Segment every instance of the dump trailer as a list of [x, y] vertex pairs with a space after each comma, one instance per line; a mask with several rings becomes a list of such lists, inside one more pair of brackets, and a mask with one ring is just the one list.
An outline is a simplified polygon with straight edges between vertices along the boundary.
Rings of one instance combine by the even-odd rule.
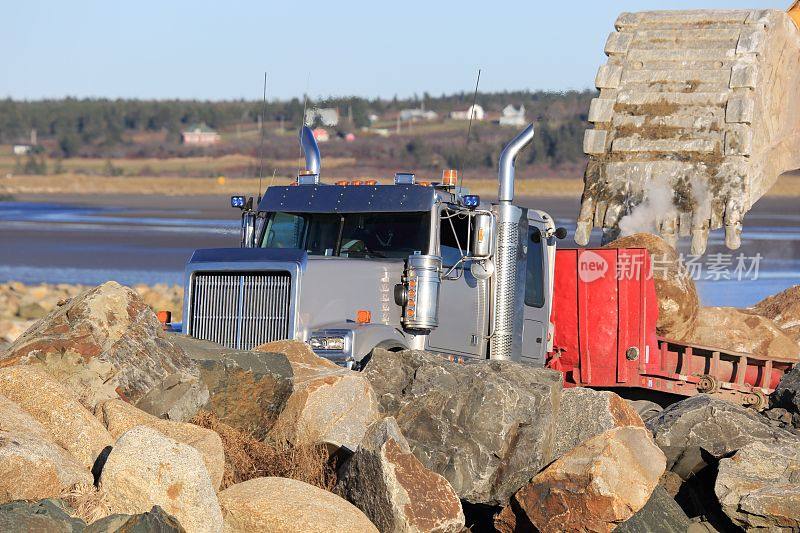
[[692, 253], [703, 254], [710, 229], [725, 228], [727, 248], [736, 249], [740, 246], [743, 216], [771, 187], [782, 173], [800, 168], [800, 5], [795, 2], [788, 12], [776, 10], [737, 10], [655, 11], [620, 14], [605, 46], [608, 62], [600, 67], [595, 80], [600, 95], [592, 101], [588, 117], [593, 126], [585, 132], [584, 149], [589, 158], [584, 179], [584, 189], [575, 240], [579, 245], [587, 245], [592, 227], [603, 228], [605, 242], [634, 231], [652, 231], [674, 244], [679, 237], [691, 237]]
[[384, 185], [368, 180], [322, 184], [320, 151], [309, 128], [303, 128], [300, 137], [307, 164], [293, 185], [269, 187], [259, 201], [233, 196], [232, 205], [243, 210], [240, 248], [196, 250], [186, 266], [183, 333], [244, 351], [280, 338], [306, 341], [317, 354], [351, 368], [362, 368], [375, 349], [395, 350], [416, 349], [431, 351], [461, 362], [486, 359], [515, 361], [562, 370], [566, 385], [611, 388], [621, 392], [657, 390], [677, 397], [707, 392], [742, 403], [760, 405], [792, 362], [774, 361], [658, 339], [655, 328], [658, 310], [653, 280], [646, 267], [630, 278], [617, 275], [621, 259], [636, 256], [644, 265], [651, 263], [645, 249], [557, 250], [557, 241], [567, 236], [547, 213], [514, 204], [514, 158], [534, 137], [532, 124], [506, 145], [499, 159], [498, 201], [488, 202], [458, 186], [456, 171], [444, 170], [441, 180], [426, 182], [409, 173], [397, 173], [393, 184]]

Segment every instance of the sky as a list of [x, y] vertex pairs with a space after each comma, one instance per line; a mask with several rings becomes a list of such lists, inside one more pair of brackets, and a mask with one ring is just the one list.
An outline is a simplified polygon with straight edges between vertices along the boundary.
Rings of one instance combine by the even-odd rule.
[[482, 68], [481, 91], [591, 89], [597, 68], [604, 62], [603, 46], [619, 12], [656, 9], [739, 8], [787, 8], [790, 1], [751, 0], [646, 0], [496, 1], [404, 0], [399, 1], [235, 0], [212, 2], [199, 0], [71, 1], [3, 0], [2, 7], [3, 28], [0, 32], [0, 97], [23, 99], [72, 97], [219, 99], [261, 99], [264, 71], [268, 73], [268, 96], [271, 100], [300, 97], [306, 92], [313, 98], [331, 96], [398, 97], [473, 91], [477, 70]]

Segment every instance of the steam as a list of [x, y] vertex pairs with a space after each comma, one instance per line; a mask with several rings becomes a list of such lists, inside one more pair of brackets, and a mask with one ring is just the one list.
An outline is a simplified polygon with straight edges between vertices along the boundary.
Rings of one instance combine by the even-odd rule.
[[[667, 179], [662, 176], [655, 176], [650, 182], [644, 201], [633, 209], [631, 213], [627, 214], [620, 220], [619, 225], [621, 237], [643, 232], [655, 234], [659, 234], [659, 223], [664, 220], [676, 217], [678, 213], [673, 201], [674, 192]], [[710, 212], [710, 201], [709, 203], [709, 214]]]
[[691, 182], [691, 192], [694, 203], [694, 217], [700, 221], [706, 221], [710, 219], [712, 212], [711, 195], [709, 191], [707, 182], [701, 178], [696, 176]]

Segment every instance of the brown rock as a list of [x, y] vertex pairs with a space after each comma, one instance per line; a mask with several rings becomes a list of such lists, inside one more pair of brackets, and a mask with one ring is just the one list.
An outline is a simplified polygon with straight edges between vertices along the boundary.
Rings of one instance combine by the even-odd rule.
[[149, 512], [155, 504], [177, 519], [187, 532], [222, 532], [222, 516], [216, 494], [199, 452], [194, 448], [166, 437], [156, 430], [143, 426], [137, 426], [122, 435], [115, 444], [108, 457], [101, 473], [100, 482], [107, 497], [107, 502], [114, 513], [133, 514]]
[[223, 477], [225, 461], [225, 456], [221, 439], [219, 435], [213, 431], [192, 424], [167, 420], [159, 419], [121, 400], [108, 400], [98, 406], [98, 415], [108, 429], [110, 434], [116, 439], [129, 430], [137, 426], [147, 426], [176, 441], [193, 447], [200, 453], [215, 489], [219, 488]]
[[382, 532], [458, 532], [463, 530], [465, 519], [459, 498], [445, 478], [426, 469], [412, 453], [394, 418], [389, 417], [371, 425], [358, 451], [343, 465], [334, 491], [361, 509]]
[[771, 320], [785, 333], [796, 342], [800, 343], [800, 285], [796, 285], [778, 294], [768, 297], [761, 301], [752, 308], [754, 312]]
[[579, 387], [563, 389], [556, 424], [553, 458], [557, 458], [590, 438], [614, 428], [628, 426], [645, 427], [640, 417], [628, 403], [615, 393], [608, 391], [600, 391]]
[[84, 291], [40, 321], [14, 342], [0, 361], [0, 367], [22, 364], [40, 365], [57, 380], [76, 391], [91, 408], [100, 400], [122, 396], [130, 401], [135, 401], [173, 372], [196, 373], [194, 366], [184, 353], [169, 341], [155, 315], [133, 291], [114, 282], [109, 283]]
[[694, 282], [685, 267], [681, 264], [679, 255], [668, 243], [659, 237], [648, 233], [639, 233], [620, 238], [605, 246], [607, 248], [644, 248], [649, 251], [653, 265], [653, 276], [659, 303], [659, 315], [657, 325], [657, 333], [662, 336], [677, 340], [683, 339], [692, 329], [696, 321], [700, 306], [699, 299]]
[[209, 400], [209, 392], [207, 386], [196, 376], [179, 373], [173, 373], [159, 384], [150, 389], [148, 393], [135, 404], [138, 408], [159, 418], [180, 421], [189, 421]]
[[534, 526], [543, 533], [559, 531], [611, 531], [618, 525], [631, 517], [647, 503], [665, 469], [665, 458], [646, 429], [637, 427], [620, 427], [596, 436], [564, 455], [538, 474], [514, 496], [512, 503], [502, 511], [496, 523], [499, 531], [510, 532], [509, 527], [524, 528]]
[[53, 437], [49, 430], [42, 425], [34, 418], [15, 403], [4, 396], [0, 394], [0, 430], [17, 434], [23, 434], [43, 440], [52, 441]]
[[334, 530], [340, 533], [365, 533], [378, 531], [365, 515], [357, 508], [345, 500], [331, 493], [303, 482], [285, 478], [263, 477], [249, 480], [232, 486], [219, 493], [219, 499], [223, 510], [225, 533], [247, 533], [255, 531], [268, 531], [272, 533], [325, 533]]
[[106, 446], [113, 444], [113, 439], [104, 426], [74, 397], [72, 393], [52, 378], [43, 369], [33, 366], [14, 366], [0, 369], [0, 393], [17, 404], [49, 431], [55, 442], [67, 450], [87, 469], [91, 469], [96, 459]]
[[745, 310], [728, 307], [704, 307], [700, 309], [696, 324], [685, 340], [687, 342], [720, 348], [726, 350], [779, 358], [800, 359], [800, 346], [769, 319]]
[[18, 433], [0, 430], [0, 504], [15, 500], [36, 500], [59, 496], [61, 492], [77, 484], [90, 484], [94, 481], [91, 473], [65, 450], [49, 440], [23, 433]]

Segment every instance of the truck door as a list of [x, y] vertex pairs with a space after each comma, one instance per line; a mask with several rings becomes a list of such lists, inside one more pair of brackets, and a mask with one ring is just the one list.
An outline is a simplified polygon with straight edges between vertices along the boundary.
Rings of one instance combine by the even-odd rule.
[[468, 235], [467, 227], [468, 219], [455, 216], [449, 219], [441, 219], [439, 243], [444, 272], [451, 271], [447, 279], [443, 279], [440, 287], [438, 319], [440, 325], [432, 331], [428, 338], [428, 346], [431, 350], [469, 357], [485, 357], [489, 294], [487, 281], [476, 279], [470, 272], [471, 261], [461, 262], [452, 272], [450, 268], [457, 264], [466, 248]]
[[555, 238], [546, 236], [552, 233], [553, 223], [549, 216], [538, 211], [528, 210], [529, 227], [526, 248], [525, 289], [524, 294], [523, 321], [522, 360], [540, 366], [544, 364], [550, 338], [550, 320], [552, 289], [552, 263], [555, 247]]

